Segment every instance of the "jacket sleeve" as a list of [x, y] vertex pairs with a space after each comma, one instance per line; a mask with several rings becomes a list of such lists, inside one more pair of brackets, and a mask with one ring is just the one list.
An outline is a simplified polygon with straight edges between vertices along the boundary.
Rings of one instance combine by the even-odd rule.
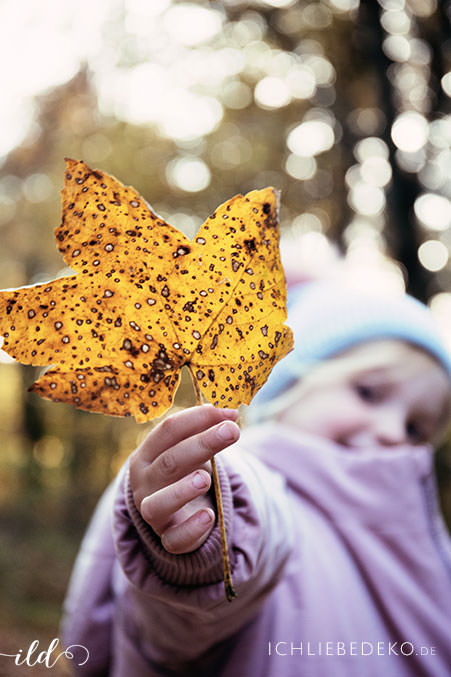
[[142, 519], [134, 504], [127, 471], [123, 476], [116, 495], [113, 529], [117, 555], [126, 582], [122, 592], [120, 621], [122, 633], [143, 655], [148, 664], [173, 668], [200, 657], [215, 644], [232, 635], [254, 616], [279, 579], [292, 545], [291, 517], [281, 476], [270, 470], [240, 445], [234, 445], [217, 456], [217, 462], [222, 494], [234, 585], [238, 596], [230, 603], [225, 599], [219, 529], [215, 527], [207, 540], [197, 551], [184, 555], [173, 555], [164, 550], [158, 537]]
[[72, 657], [71, 666], [77, 675], [101, 677], [109, 674], [111, 641], [112, 637], [112, 620], [115, 602], [113, 587], [113, 573], [116, 559], [112, 529], [112, 507], [121, 477], [119, 477], [106, 489], [96, 508], [82, 542], [72, 573], [64, 604], [60, 631], [64, 647]]

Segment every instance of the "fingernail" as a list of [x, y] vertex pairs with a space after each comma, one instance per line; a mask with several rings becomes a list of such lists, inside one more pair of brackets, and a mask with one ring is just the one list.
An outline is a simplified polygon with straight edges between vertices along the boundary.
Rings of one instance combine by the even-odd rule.
[[238, 417], [238, 410], [226, 408], [221, 411], [227, 416], [234, 419]]
[[204, 488], [207, 486], [207, 482], [205, 477], [202, 473], [196, 472], [194, 476], [192, 481], [195, 488], [200, 489]]
[[212, 519], [212, 514], [208, 511], [206, 510], [202, 510], [198, 515], [198, 519], [199, 523], [205, 526], [209, 525], [211, 523]]
[[235, 434], [235, 426], [227, 422], [223, 422], [217, 429], [217, 435], [220, 440], [225, 441], [230, 441], [234, 439], [236, 435]]

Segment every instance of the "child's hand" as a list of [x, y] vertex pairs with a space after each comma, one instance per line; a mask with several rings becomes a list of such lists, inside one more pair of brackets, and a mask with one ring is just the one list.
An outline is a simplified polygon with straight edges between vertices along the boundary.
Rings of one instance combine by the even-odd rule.
[[185, 410], [168, 417], [153, 429], [131, 457], [130, 468], [130, 478], [135, 504], [144, 519], [161, 538], [164, 549], [173, 554], [187, 553], [196, 549], [206, 540], [214, 525], [215, 517], [212, 500], [207, 494], [211, 486], [210, 459], [218, 452], [239, 439], [240, 430], [235, 421], [239, 412], [234, 410], [218, 409], [208, 404]]

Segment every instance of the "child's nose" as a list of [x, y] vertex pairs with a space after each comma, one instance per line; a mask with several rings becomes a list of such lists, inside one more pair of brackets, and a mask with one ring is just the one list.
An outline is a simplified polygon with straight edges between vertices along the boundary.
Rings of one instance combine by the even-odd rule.
[[381, 413], [376, 422], [376, 436], [379, 444], [389, 447], [403, 444], [407, 442], [407, 437], [406, 426], [403, 414], [400, 412], [388, 412], [386, 411]]

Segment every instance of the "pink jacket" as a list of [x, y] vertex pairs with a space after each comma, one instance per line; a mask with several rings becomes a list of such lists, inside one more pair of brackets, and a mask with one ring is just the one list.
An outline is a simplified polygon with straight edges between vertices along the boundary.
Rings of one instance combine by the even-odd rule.
[[382, 677], [451, 677], [451, 545], [437, 506], [431, 450], [424, 448], [379, 452], [352, 452], [320, 438], [296, 433], [288, 428], [268, 425], [245, 430], [240, 441], [218, 457], [237, 599], [230, 603], [224, 599], [219, 534], [216, 528], [201, 549], [184, 556], [169, 555], [133, 506], [126, 467], [101, 500], [81, 547], [66, 600], [63, 633], [65, 644], [81, 644], [89, 650], [90, 658], [76, 674], [115, 677], [171, 675], [204, 677]]

